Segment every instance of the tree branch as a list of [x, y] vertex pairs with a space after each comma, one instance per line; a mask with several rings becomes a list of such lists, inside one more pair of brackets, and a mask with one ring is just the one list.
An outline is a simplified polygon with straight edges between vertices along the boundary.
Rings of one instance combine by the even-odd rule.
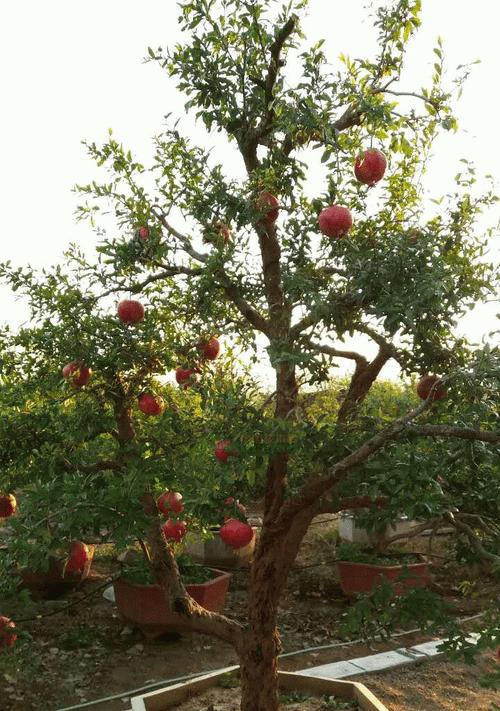
[[441, 518], [424, 521], [423, 523], [413, 527], [408, 531], [383, 538], [382, 542], [384, 548], [397, 541], [400, 540], [416, 537], [426, 530], [434, 530], [436, 531], [443, 527], [447, 526], [446, 522]]
[[339, 410], [337, 421], [339, 423], [345, 422], [349, 419], [366, 397], [370, 389], [387, 361], [391, 358], [392, 350], [390, 346], [385, 343], [379, 347], [379, 351], [376, 357], [371, 362], [364, 364], [357, 362], [355, 371], [352, 376], [347, 394]]
[[[269, 129], [275, 115], [274, 110], [271, 106], [273, 99], [273, 94], [279, 70], [283, 63], [280, 57], [281, 53], [286, 42], [295, 29], [298, 18], [294, 15], [288, 19], [288, 20], [278, 32], [274, 41], [270, 48], [270, 52], [271, 56], [263, 86], [265, 94], [265, 100], [266, 112], [260, 123], [256, 128], [253, 134], [253, 140], [258, 142], [260, 138], [264, 136]], [[254, 79], [254, 83], [261, 84]]]
[[500, 556], [497, 555], [486, 550], [482, 544], [479, 538], [470, 526], [451, 513], [446, 513], [444, 516], [445, 520], [457, 529], [466, 535], [477, 554], [484, 560], [495, 563], [496, 565], [500, 565]]
[[432, 399], [428, 399], [403, 416], [397, 419], [365, 442], [354, 451], [335, 464], [326, 475], [311, 479], [304, 484], [295, 496], [289, 499], [283, 506], [275, 524], [278, 529], [282, 527], [287, 528], [292, 520], [302, 509], [310, 505], [343, 479], [346, 473], [351, 469], [361, 464], [375, 452], [385, 447], [387, 443], [401, 436], [411, 422], [433, 406]]
[[315, 351], [334, 357], [344, 358], [353, 360], [361, 366], [368, 366], [369, 364], [367, 359], [362, 355], [356, 352], [336, 349], [325, 344], [318, 344], [314, 343], [309, 339], [304, 339], [307, 344]]
[[124, 281], [118, 286], [109, 289], [98, 296], [97, 299], [101, 299], [113, 293], [124, 291], [130, 292], [136, 294], [141, 293], [144, 288], [148, 285], [167, 278], [181, 274], [189, 276], [195, 276], [202, 273], [202, 269], [193, 269], [181, 266], [164, 266], [163, 271], [149, 276], [141, 282], [132, 285], [128, 282]]
[[217, 274], [221, 286], [229, 300], [233, 303], [240, 312], [255, 328], [269, 337], [270, 331], [270, 324], [257, 310], [242, 297], [236, 284], [233, 283], [225, 272], [221, 269]]
[[365, 508], [381, 508], [386, 504], [389, 498], [385, 496], [381, 496], [374, 498], [367, 495], [365, 496], [357, 496], [338, 499], [333, 499], [328, 501], [324, 501], [319, 508], [318, 513], [323, 514], [331, 513], [332, 514], [347, 510], [355, 510]]
[[[163, 212], [156, 212], [154, 206], [151, 211], [160, 222], [166, 231], [180, 242], [185, 252], [194, 259], [199, 262], [204, 263], [209, 259], [207, 254], [197, 252], [192, 246], [188, 237], [176, 230], [167, 220]], [[160, 210], [159, 206], [157, 209]]]
[[410, 426], [407, 430], [408, 434], [420, 436], [443, 437], [451, 437], [469, 440], [477, 440], [495, 444], [500, 442], [500, 431], [491, 431], [477, 430], [470, 428], [457, 427], [452, 425], [437, 424], [433, 425]]

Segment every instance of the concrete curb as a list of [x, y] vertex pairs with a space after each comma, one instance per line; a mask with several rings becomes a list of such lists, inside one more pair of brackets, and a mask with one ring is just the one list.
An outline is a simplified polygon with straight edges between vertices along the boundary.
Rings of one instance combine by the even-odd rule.
[[[439, 639], [406, 648], [403, 647], [393, 651], [385, 652], [338, 662], [313, 667], [297, 671], [296, 673], [307, 676], [340, 679], [359, 674], [382, 671], [388, 669], [413, 663], [439, 656], [443, 654], [438, 648], [444, 640]], [[475, 643], [479, 635], [472, 635], [466, 640]]]

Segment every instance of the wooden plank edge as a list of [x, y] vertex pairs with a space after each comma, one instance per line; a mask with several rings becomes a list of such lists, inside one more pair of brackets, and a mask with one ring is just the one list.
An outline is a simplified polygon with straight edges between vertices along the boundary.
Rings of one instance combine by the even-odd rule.
[[[366, 686], [358, 682], [331, 679], [323, 677], [313, 677], [290, 672], [279, 671], [278, 675], [280, 688], [288, 690], [311, 691], [320, 694], [333, 694], [345, 699], [357, 699], [363, 711], [388, 711], [387, 707], [380, 702], [369, 690]], [[219, 680], [227, 674], [238, 670], [239, 666], [235, 665], [218, 672], [213, 672], [187, 682], [180, 683], [139, 696], [131, 698], [132, 707], [131, 711], [164, 711], [172, 704], [177, 704], [187, 700], [192, 696], [202, 692], [217, 684]]]

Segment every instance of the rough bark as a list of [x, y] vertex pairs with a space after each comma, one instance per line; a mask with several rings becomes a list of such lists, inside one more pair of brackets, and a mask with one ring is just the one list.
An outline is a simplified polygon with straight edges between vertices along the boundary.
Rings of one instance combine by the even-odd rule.
[[347, 394], [340, 407], [337, 420], [339, 424], [345, 423], [353, 416], [359, 406], [366, 397], [371, 387], [377, 378], [386, 362], [391, 358], [391, 349], [381, 346], [378, 354], [371, 363], [364, 364], [360, 361], [356, 361], [356, 367], [349, 386]]
[[278, 693], [277, 658], [281, 650], [281, 644], [277, 624], [278, 603], [282, 588], [278, 575], [276, 554], [279, 549], [277, 545], [266, 545], [266, 531], [263, 532], [251, 571], [248, 592], [248, 624], [242, 636], [242, 644], [239, 651], [241, 671], [242, 711], [277, 711], [279, 704]]

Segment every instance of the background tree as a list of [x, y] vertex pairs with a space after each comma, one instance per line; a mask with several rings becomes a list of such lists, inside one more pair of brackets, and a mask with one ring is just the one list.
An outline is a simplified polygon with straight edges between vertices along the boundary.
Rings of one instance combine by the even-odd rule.
[[[241, 662], [242, 710], [271, 711], [278, 708], [276, 661], [281, 647], [275, 618], [288, 573], [311, 520], [317, 513], [355, 506], [357, 495], [383, 493], [401, 503], [394, 470], [413, 497], [420, 487], [407, 485], [418, 452], [435, 451], [435, 463], [449, 462], [445, 472], [429, 469], [430, 498], [438, 476], [459, 480], [460, 456], [470, 447], [481, 447], [486, 472], [497, 451], [500, 437], [493, 401], [498, 394], [499, 351], [475, 348], [453, 334], [456, 321], [468, 306], [486, 299], [494, 287], [494, 271], [484, 258], [489, 233], [476, 234], [476, 218], [494, 201], [493, 192], [477, 192], [473, 167], [466, 164], [453, 193], [437, 197], [434, 214], [424, 212], [422, 179], [433, 142], [441, 131], [455, 130], [451, 91], [443, 85], [443, 50], [437, 45], [431, 86], [417, 89], [404, 85], [404, 47], [419, 25], [420, 0], [396, 0], [377, 10], [373, 23], [379, 35], [379, 53], [373, 60], [341, 57], [339, 70], [332, 72], [320, 44], [307, 48], [299, 23], [307, 0], [279, 4], [236, 0], [183, 0], [180, 19], [187, 41], [169, 51], [149, 48], [149, 57], [160, 64], [188, 97], [187, 105], [210, 131], [223, 132], [235, 149], [235, 165], [216, 163], [210, 151], [193, 145], [172, 121], [156, 139], [151, 168], [145, 167], [111, 136], [104, 145], [88, 144], [90, 155], [110, 172], [107, 182], [79, 186], [86, 199], [79, 212], [95, 222], [100, 206], [113, 206], [118, 229], [148, 228], [142, 244], [103, 236], [96, 268], [83, 267], [105, 293], [149, 294], [150, 310], [165, 314], [164, 330], [185, 328], [187, 334], [223, 333], [247, 349], [263, 339], [275, 378], [271, 416], [249, 418], [254, 433], [232, 464], [242, 471], [251, 464], [265, 491], [263, 527], [249, 576], [247, 624], [203, 611], [187, 596], [170, 549], [162, 538], [153, 497], [145, 499], [153, 568], [170, 601], [193, 630], [215, 635], [233, 645]], [[396, 360], [404, 375], [434, 373], [442, 377], [448, 396], [439, 402], [431, 395], [390, 419], [363, 415], [362, 404], [386, 362]], [[325, 426], [304, 415], [300, 388], [326, 379], [331, 359], [345, 358], [355, 366], [347, 389], [341, 394], [336, 419]], [[134, 459], [141, 446], [132, 423], [127, 398], [114, 394], [124, 476], [134, 476]], [[372, 146], [384, 150], [390, 163], [383, 180], [371, 191], [352, 174], [355, 158]], [[71, 313], [86, 311], [93, 320], [88, 339], [89, 349], [114, 328], [110, 320], [93, 312], [95, 301], [83, 299], [80, 288], [69, 289], [56, 272], [51, 288], [73, 294]], [[342, 340], [354, 334], [366, 334], [379, 349], [374, 359], [342, 347]], [[307, 165], [314, 149], [321, 150], [323, 186], [312, 194]], [[147, 356], [154, 359], [169, 339], [154, 332], [155, 315], [145, 323], [152, 347]], [[128, 369], [131, 350], [143, 348], [136, 338], [127, 351], [110, 352], [106, 362]], [[346, 210], [323, 215], [321, 235], [317, 216], [331, 205], [350, 208], [355, 219], [351, 230]], [[389, 481], [371, 477], [370, 466], [382, 456]], [[182, 362], [168, 365], [192, 365], [194, 357], [188, 336]], [[485, 548], [471, 526], [465, 533], [497, 562], [498, 554]], [[409, 465], [403, 472], [393, 464], [404, 446]], [[3, 273], [12, 285], [26, 277], [6, 266]], [[239, 432], [228, 423], [227, 440]], [[242, 179], [236, 155], [246, 170]], [[489, 482], [499, 474], [490, 468]]]

